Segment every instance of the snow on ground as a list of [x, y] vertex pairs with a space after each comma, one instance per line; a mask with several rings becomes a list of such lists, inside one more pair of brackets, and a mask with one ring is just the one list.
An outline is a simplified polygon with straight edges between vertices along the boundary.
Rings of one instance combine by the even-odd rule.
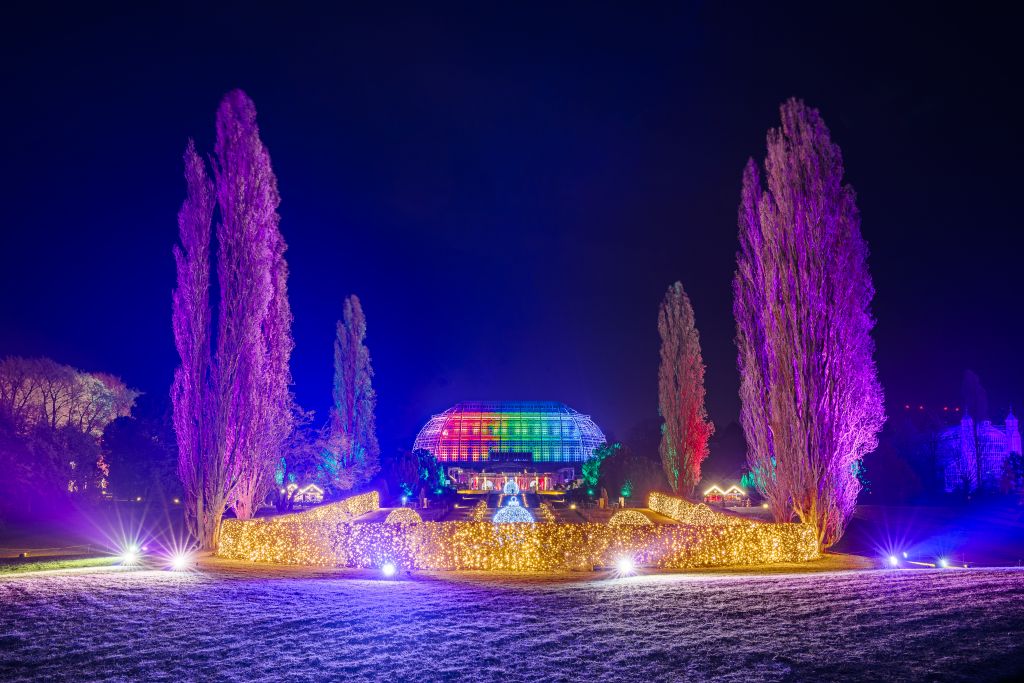
[[433, 574], [388, 581], [369, 573], [348, 574], [255, 567], [231, 570], [229, 565], [183, 574], [158, 571], [88, 570], [44, 573], [0, 578], [0, 680], [275, 680], [674, 681], [713, 678], [724, 681], [827, 680], [996, 680], [1024, 670], [1024, 570], [998, 569], [829, 572], [813, 574], [686, 574], [612, 578], [579, 574], [550, 580], [480, 574]]

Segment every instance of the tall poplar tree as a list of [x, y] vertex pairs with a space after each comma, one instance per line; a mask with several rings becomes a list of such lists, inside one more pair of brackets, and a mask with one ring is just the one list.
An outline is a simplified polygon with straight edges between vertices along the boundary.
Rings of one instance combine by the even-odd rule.
[[692, 305], [681, 283], [677, 282], [668, 288], [660, 307], [658, 318], [658, 329], [661, 339], [659, 377], [659, 410], [664, 421], [659, 451], [665, 473], [674, 492], [690, 497], [701, 476], [701, 464], [708, 454], [708, 442], [714, 430], [714, 424], [708, 419], [705, 404], [704, 366]]
[[178, 447], [178, 473], [183, 485], [186, 529], [204, 547], [210, 546], [225, 503], [222, 486], [208, 485], [207, 476], [210, 463], [211, 431], [211, 312], [209, 299], [211, 230], [215, 200], [213, 184], [209, 179], [203, 162], [196, 151], [193, 141], [189, 140], [184, 156], [187, 195], [178, 215], [180, 245], [173, 246], [177, 272], [177, 284], [172, 297], [172, 326], [181, 364], [175, 371], [171, 392], [174, 428]]
[[225, 455], [226, 474], [232, 486], [229, 504], [238, 518], [250, 518], [267, 496], [273, 483], [273, 471], [291, 426], [289, 361], [293, 344], [290, 329], [292, 317], [287, 299], [287, 264], [284, 259], [286, 245], [278, 227], [280, 197], [268, 152], [260, 139], [254, 103], [241, 90], [234, 90], [224, 98], [218, 111], [214, 167], [220, 221], [217, 227], [218, 250], [219, 324], [215, 367], [219, 406], [216, 436]]
[[378, 443], [375, 430], [375, 416], [376, 396], [372, 384], [373, 373], [369, 351], [365, 343], [366, 333], [366, 320], [358, 296], [352, 295], [345, 300], [342, 319], [337, 322], [334, 346], [334, 373], [333, 392], [334, 404], [331, 414], [331, 425], [328, 450], [334, 461], [332, 468], [337, 488], [343, 490], [358, 486], [370, 480], [380, 469]]
[[860, 233], [860, 218], [852, 188], [843, 182], [842, 157], [818, 111], [793, 98], [780, 107], [782, 127], [768, 131], [764, 187], [757, 165], [750, 159], [744, 172], [739, 218], [740, 249], [733, 283], [742, 421], [748, 445], [747, 463], [777, 520], [789, 520], [793, 514], [815, 528], [821, 548], [828, 548], [842, 536], [861, 487], [857, 474], [864, 456], [875, 448], [884, 419], [883, 395], [873, 358], [871, 302], [874, 292], [867, 264], [867, 246]]
[[[251, 516], [270, 490], [275, 460], [291, 429], [289, 358], [292, 348], [290, 309], [287, 302], [285, 244], [279, 230], [277, 185], [268, 154], [260, 139], [254, 104], [241, 90], [226, 94], [217, 113], [217, 138], [213, 160], [214, 180], [211, 184], [191, 142], [186, 152], [186, 178], [190, 190], [178, 218], [182, 247], [175, 250], [179, 282], [173, 298], [173, 328], [182, 364], [176, 373], [172, 394], [180, 453], [179, 470], [186, 492], [186, 516], [202, 548], [216, 547], [223, 510], [230, 506], [241, 519]], [[211, 349], [209, 258], [214, 197], [218, 216], [216, 230], [218, 311], [215, 344]]]

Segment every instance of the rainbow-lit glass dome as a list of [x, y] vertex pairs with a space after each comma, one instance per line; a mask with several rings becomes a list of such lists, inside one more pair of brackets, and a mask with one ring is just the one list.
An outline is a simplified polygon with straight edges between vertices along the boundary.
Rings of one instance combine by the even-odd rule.
[[414, 449], [427, 449], [440, 461], [452, 463], [578, 462], [587, 460], [596, 448], [606, 442], [603, 432], [590, 418], [559, 402], [461, 402], [441, 413], [433, 416], [421, 430], [414, 443]]

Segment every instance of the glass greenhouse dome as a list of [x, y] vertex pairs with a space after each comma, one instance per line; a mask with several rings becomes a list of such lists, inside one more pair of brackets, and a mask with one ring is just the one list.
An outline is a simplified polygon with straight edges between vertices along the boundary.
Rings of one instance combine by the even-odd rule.
[[605, 443], [604, 433], [590, 418], [559, 402], [462, 402], [431, 418], [418, 434], [413, 449], [428, 449], [440, 462], [457, 463], [504, 463], [577, 462], [584, 461], [592, 455], [595, 448]]

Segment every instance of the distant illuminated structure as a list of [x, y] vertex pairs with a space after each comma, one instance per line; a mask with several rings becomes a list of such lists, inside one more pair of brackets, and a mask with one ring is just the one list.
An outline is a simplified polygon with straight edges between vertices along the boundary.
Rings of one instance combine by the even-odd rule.
[[306, 504], [319, 504], [323, 502], [324, 494], [324, 490], [315, 484], [311, 483], [296, 492], [295, 502]]
[[716, 504], [729, 507], [750, 507], [750, 499], [747, 493], [737, 485], [733, 485], [724, 490], [717, 485], [713, 485], [703, 493], [703, 497], [705, 504]]
[[981, 420], [976, 426], [972, 416], [965, 414], [959, 425], [946, 428], [939, 434], [938, 453], [941, 472], [946, 492], [960, 491], [972, 492], [978, 489], [978, 458], [981, 458], [981, 489], [994, 490], [998, 488], [1009, 456], [1022, 453], [1022, 442], [1018, 421], [1011, 409], [1003, 425], [994, 424], [988, 420]]
[[311, 483], [301, 488], [295, 483], [290, 483], [287, 487], [280, 489], [281, 493], [291, 495], [294, 503], [298, 505], [315, 505], [323, 502], [324, 494], [324, 490], [315, 484]]
[[575, 469], [564, 465], [586, 461], [606, 439], [602, 431], [590, 418], [559, 402], [462, 402], [431, 418], [421, 430], [414, 443], [414, 449], [428, 449], [440, 462], [449, 464], [448, 472], [462, 487], [480, 490], [501, 490], [507, 481], [514, 480], [522, 490], [547, 490], [574, 478]]

